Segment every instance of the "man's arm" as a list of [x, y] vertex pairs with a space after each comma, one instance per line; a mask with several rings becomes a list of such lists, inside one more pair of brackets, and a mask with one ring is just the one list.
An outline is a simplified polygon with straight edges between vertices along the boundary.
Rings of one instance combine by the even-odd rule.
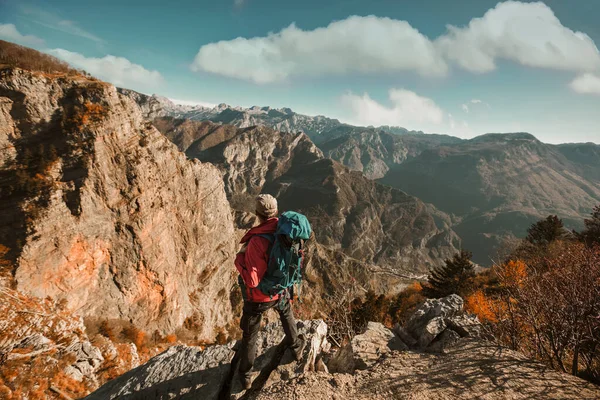
[[268, 252], [269, 243], [267, 239], [259, 237], [253, 237], [248, 243], [245, 253], [238, 254], [238, 257], [244, 257], [244, 261], [243, 265], [245, 268], [238, 269], [247, 287], [254, 288], [257, 286], [265, 273], [267, 269], [268, 259], [267, 250]]

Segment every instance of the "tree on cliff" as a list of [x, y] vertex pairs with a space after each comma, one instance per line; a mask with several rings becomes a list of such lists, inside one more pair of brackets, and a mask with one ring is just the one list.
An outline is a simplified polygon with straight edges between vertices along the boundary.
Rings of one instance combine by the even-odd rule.
[[471, 282], [475, 275], [473, 263], [471, 261], [472, 257], [472, 253], [463, 249], [460, 253], [455, 254], [453, 258], [445, 260], [445, 265], [432, 270], [428, 280], [428, 284], [424, 285], [423, 292], [427, 297], [436, 298], [444, 297], [453, 294], [465, 296], [471, 286]]

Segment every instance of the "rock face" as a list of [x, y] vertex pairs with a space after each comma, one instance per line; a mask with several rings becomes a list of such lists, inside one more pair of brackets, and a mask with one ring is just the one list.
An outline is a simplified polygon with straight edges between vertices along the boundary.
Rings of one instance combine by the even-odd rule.
[[131, 99], [118, 93], [112, 85], [82, 77], [53, 77], [16, 68], [0, 70], [0, 143], [10, 143], [12, 150], [3, 156], [0, 205], [0, 243], [10, 249], [9, 255], [15, 262], [7, 283], [27, 295], [65, 300], [69, 308], [77, 310], [83, 316], [129, 320], [145, 331], [174, 332], [188, 317], [202, 322], [198, 324], [200, 338], [214, 339], [216, 327], [226, 325], [231, 319], [231, 306], [227, 295], [233, 281], [234, 226], [220, 173], [211, 165], [189, 160], [157, 130], [145, 122], [139, 109]]
[[217, 399], [229, 371], [230, 363], [234, 353], [231, 345], [212, 346], [204, 350], [197, 348], [180, 345], [171, 347], [166, 351], [150, 360], [145, 364], [128, 372], [104, 385], [86, 398], [90, 400], [121, 399]]

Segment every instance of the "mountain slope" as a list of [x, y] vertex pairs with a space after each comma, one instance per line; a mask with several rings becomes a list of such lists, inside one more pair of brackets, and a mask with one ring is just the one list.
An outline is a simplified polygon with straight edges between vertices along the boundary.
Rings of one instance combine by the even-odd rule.
[[425, 150], [432, 149], [448, 144], [460, 143], [460, 139], [449, 136], [406, 132], [400, 135], [381, 129], [353, 127], [340, 127], [326, 133], [327, 140], [318, 144], [326, 156], [338, 161], [354, 170], [363, 172], [369, 179], [378, 179], [384, 177], [391, 168], [417, 156]]
[[562, 154], [559, 147], [541, 143], [530, 134], [489, 134], [470, 140], [425, 151], [415, 158], [393, 168], [380, 182], [401, 188], [446, 212], [460, 216], [461, 222], [455, 228], [463, 240], [465, 247], [473, 250], [477, 261], [489, 264], [489, 258], [504, 239], [516, 236], [523, 237], [530, 224], [550, 214], [556, 214], [563, 218], [568, 226], [579, 228], [582, 220], [600, 200], [600, 180], [588, 179], [593, 177], [593, 167], [594, 155], [591, 162], [583, 166], [575, 164]]

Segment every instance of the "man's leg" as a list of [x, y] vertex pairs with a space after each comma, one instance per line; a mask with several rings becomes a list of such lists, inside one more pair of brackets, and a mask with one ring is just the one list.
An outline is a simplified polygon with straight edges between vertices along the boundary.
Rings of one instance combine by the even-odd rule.
[[285, 298], [280, 300], [280, 303], [275, 307], [279, 314], [283, 329], [286, 335], [286, 341], [294, 353], [297, 360], [301, 357], [301, 353], [304, 346], [304, 341], [298, 337], [297, 327], [289, 299]]
[[240, 360], [239, 373], [244, 376], [249, 378], [251, 376], [251, 372], [256, 356], [256, 347], [257, 337], [260, 327], [263, 312], [272, 307], [275, 302], [262, 303], [244, 302], [243, 313], [240, 324], [243, 334], [240, 350]]

